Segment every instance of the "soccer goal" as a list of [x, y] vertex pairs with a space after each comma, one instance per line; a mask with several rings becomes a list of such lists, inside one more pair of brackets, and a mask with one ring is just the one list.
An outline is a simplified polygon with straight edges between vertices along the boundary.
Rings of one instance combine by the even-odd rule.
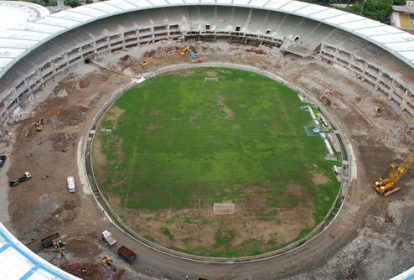
[[214, 206], [214, 214], [234, 214], [235, 204], [233, 203], [215, 203]]
[[218, 82], [218, 77], [205, 77], [205, 82]]

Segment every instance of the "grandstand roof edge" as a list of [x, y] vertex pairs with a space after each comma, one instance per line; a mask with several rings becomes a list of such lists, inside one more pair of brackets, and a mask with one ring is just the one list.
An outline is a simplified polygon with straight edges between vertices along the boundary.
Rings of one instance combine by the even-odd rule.
[[[158, 4], [149, 5], [114, 11], [102, 11], [107, 14], [91, 17], [74, 25], [63, 27], [64, 29], [54, 32], [26, 50], [2, 67], [0, 67], [0, 77], [4, 75], [10, 68], [31, 51], [54, 38], [64, 33], [94, 21], [125, 13], [148, 9], [182, 6], [229, 6], [262, 9], [295, 15], [324, 23], [345, 31], [362, 38], [378, 46], [387, 51], [414, 69], [414, 63], [410, 60], [405, 58], [390, 46], [376, 38], [370, 38], [355, 31], [364, 29], [363, 23], [371, 20], [359, 16], [344, 12], [338, 13], [338, 10], [331, 8], [320, 9], [316, 12], [309, 8], [309, 14], [303, 11], [307, 8], [318, 5], [313, 4], [309, 4], [297, 9], [290, 11], [286, 8], [290, 5], [296, 5], [298, 1], [290, 1], [281, 6], [277, 4], [277, 1], [246, 1], [245, 4], [230, 4], [226, 1], [216, 0], [216, 3], [209, 0], [199, 0], [199, 2], [186, 3], [186, 0], [183, 0], [184, 3], [170, 4], [165, 0], [157, 0]], [[78, 9], [81, 16], [85, 14], [80, 12], [83, 9], [94, 9], [96, 6], [102, 8], [101, 2], [78, 7], [70, 10], [72, 13], [76, 13]], [[395, 28], [395, 32], [388, 35], [403, 34], [406, 41], [414, 41], [414, 35], [407, 33], [401, 33], [401, 30]], [[336, 20], [347, 15], [351, 15], [352, 20], [335, 23]], [[352, 28], [341, 26], [356, 21], [361, 21], [361, 26], [354, 24]], [[59, 18], [60, 13], [57, 13], [52, 16], [47, 16], [42, 19], [48, 19]], [[394, 28], [384, 24], [378, 23], [378, 27], [383, 27]], [[27, 26], [23, 28], [16, 28], [13, 30], [27, 30]], [[130, 1], [120, 0], [113, 0], [119, 2], [125, 1], [130, 4]], [[66, 20], [63, 13], [62, 14], [61, 20]], [[359, 17], [361, 19], [355, 20]], [[414, 47], [412, 51], [414, 54]]]
[[[50, 279], [71, 280], [81, 280], [81, 279], [68, 273], [65, 271], [51, 264], [33, 252], [29, 249], [16, 238], [13, 234], [9, 232], [7, 228], [0, 222], [0, 237], [4, 244], [2, 248], [7, 248], [1, 251], [0, 254], [5, 253], [9, 250], [13, 251], [13, 253], [21, 256], [21, 258], [16, 258], [17, 262], [13, 264], [15, 265], [13, 269], [20, 269], [22, 273], [26, 273], [27, 277], [28, 280], [33, 279], [40, 279], [37, 274], [38, 271], [41, 271], [49, 276]], [[32, 264], [32, 268], [27, 272], [27, 266], [23, 264], [24, 260]]]

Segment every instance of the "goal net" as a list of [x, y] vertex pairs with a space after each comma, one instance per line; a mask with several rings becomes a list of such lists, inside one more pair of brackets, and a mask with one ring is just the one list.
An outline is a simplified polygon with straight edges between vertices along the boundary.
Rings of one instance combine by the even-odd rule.
[[214, 214], [234, 214], [235, 204], [233, 203], [215, 203], [214, 206]]
[[205, 82], [218, 82], [218, 77], [205, 77]]

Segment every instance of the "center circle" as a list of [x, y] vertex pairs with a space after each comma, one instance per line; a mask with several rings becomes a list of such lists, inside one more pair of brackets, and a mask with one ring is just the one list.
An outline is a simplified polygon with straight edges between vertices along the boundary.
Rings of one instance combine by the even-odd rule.
[[253, 256], [276, 250], [301, 239], [307, 235], [326, 218], [339, 192], [340, 185], [333, 171], [341, 167], [340, 152], [335, 150], [334, 133], [320, 112], [298, 96], [294, 91], [266, 77], [250, 72], [225, 68], [195, 68], [168, 73], [148, 80], [131, 89], [118, 98], [100, 119], [93, 142], [92, 151], [92, 161], [95, 178], [105, 198], [123, 222], [141, 236], [164, 247], [193, 255], [216, 257], [230, 257]]

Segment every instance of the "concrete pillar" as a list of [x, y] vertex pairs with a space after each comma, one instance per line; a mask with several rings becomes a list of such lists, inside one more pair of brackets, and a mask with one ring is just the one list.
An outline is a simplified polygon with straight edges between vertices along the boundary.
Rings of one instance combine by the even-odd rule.
[[59, 11], [65, 10], [64, 9], [64, 0], [57, 0], [57, 6]]
[[394, 78], [392, 78], [392, 82], [391, 82], [389, 91], [388, 92], [388, 99], [390, 100], [392, 99], [392, 95], [394, 90]]
[[408, 94], [408, 89], [406, 89], [404, 93], [403, 98], [401, 104], [401, 110], [404, 110], [406, 107], [407, 100]]

